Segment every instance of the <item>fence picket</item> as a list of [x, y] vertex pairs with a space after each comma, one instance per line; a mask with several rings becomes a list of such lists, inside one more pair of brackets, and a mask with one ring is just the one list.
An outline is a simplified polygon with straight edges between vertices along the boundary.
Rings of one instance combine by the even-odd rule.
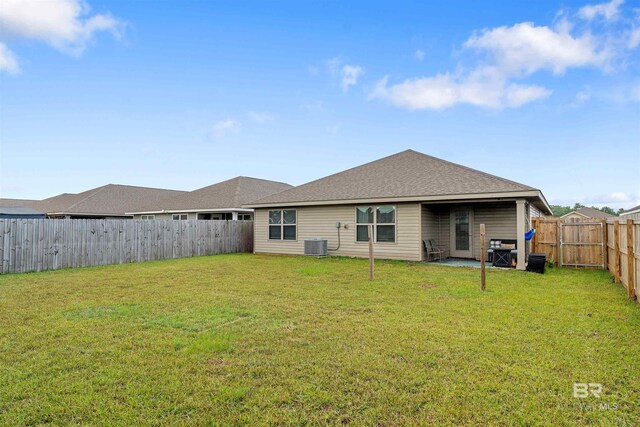
[[79, 219], [41, 219], [33, 220], [11, 219], [0, 219], [0, 273], [8, 273], [51, 270], [64, 268], [126, 263], [235, 252], [252, 251], [253, 227], [252, 221], [158, 220], [101, 220]]

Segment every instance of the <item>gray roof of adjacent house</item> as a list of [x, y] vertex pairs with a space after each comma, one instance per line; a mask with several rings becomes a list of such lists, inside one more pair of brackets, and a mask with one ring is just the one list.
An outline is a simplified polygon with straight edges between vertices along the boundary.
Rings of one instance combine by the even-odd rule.
[[104, 215], [123, 216], [127, 212], [143, 204], [157, 204], [163, 200], [186, 192], [182, 191], [123, 185], [110, 184], [75, 194], [66, 193], [46, 199], [33, 206], [49, 214]]
[[252, 207], [271, 206], [281, 204], [328, 204], [332, 202], [345, 201], [355, 202], [375, 199], [402, 200], [425, 198], [468, 198], [472, 195], [503, 195], [507, 193], [531, 195], [545, 211], [551, 211], [540, 191], [532, 187], [460, 165], [411, 150], [407, 150], [396, 154], [322, 178], [256, 201], [247, 206]]
[[44, 213], [28, 207], [20, 206], [0, 206], [0, 218], [44, 218], [45, 214]]
[[27, 207], [31, 207], [41, 202], [41, 201], [37, 200], [25, 199], [14, 199], [0, 198], [0, 206], [18, 207], [19, 206]]
[[640, 205], [638, 205], [622, 212], [621, 211], [621, 215], [635, 213], [640, 212]]
[[584, 207], [570, 212], [562, 216], [561, 218], [576, 213], [588, 218], [601, 219], [606, 219], [615, 217], [615, 216], [599, 210], [594, 208]]
[[150, 203], [141, 205], [135, 210], [127, 211], [131, 213], [156, 213], [165, 211], [169, 212], [192, 211], [198, 210], [207, 211], [219, 209], [241, 209], [243, 205], [264, 197], [292, 188], [289, 184], [244, 176], [241, 176], [208, 186], [164, 200], [158, 203]]

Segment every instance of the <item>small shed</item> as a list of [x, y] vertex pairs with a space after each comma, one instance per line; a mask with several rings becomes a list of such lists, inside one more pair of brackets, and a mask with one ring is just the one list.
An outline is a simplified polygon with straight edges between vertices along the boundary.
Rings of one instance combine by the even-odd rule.
[[0, 206], [0, 219], [16, 219], [14, 218], [23, 219], [44, 219], [46, 215], [44, 213], [31, 208], [19, 206], [14, 207]]

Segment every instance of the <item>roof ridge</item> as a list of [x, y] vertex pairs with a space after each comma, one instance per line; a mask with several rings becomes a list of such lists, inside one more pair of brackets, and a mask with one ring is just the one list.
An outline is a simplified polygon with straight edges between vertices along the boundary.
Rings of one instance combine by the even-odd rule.
[[110, 183], [96, 188], [99, 188], [112, 186], [123, 187], [139, 188], [143, 189], [160, 190], [167, 191], [184, 192], [188, 192], [188, 190], [181, 190], [171, 189], [156, 187], [151, 187], [134, 185], [126, 184], [116, 184]]
[[[390, 155], [359, 165], [325, 176], [304, 183], [282, 191], [283, 192], [276, 193], [280, 195], [299, 188], [303, 186], [309, 185], [318, 181], [333, 177], [333, 176], [345, 173], [386, 159], [408, 152], [415, 150], [408, 149], [391, 155]], [[272, 197], [270, 196], [266, 196], [263, 198]], [[259, 202], [261, 200], [255, 202]]]

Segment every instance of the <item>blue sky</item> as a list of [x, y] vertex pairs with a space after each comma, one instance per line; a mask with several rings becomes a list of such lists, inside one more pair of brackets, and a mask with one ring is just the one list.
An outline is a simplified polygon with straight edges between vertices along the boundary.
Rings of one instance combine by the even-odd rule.
[[551, 203], [581, 203], [627, 208], [640, 203], [640, 2], [549, 2], [393, 2], [283, 1], [261, 2], [149, 1], [5, 0], [0, 7], [0, 198], [42, 198], [65, 192], [77, 192], [108, 183], [115, 183], [191, 190], [242, 174], [287, 182], [296, 185], [409, 148], [540, 188]]

